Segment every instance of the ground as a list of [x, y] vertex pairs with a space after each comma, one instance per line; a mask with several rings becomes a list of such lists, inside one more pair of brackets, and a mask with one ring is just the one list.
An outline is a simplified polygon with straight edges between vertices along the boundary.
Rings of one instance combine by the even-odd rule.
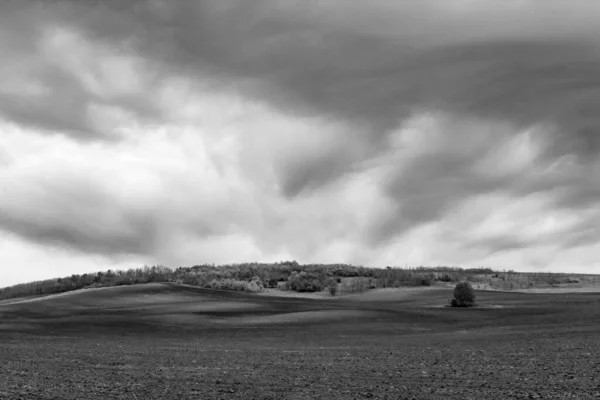
[[153, 284], [85, 291], [33, 301], [0, 304], [0, 399], [367, 399], [591, 399], [600, 397], [600, 366], [596, 354], [600, 344], [600, 293], [552, 294], [477, 292], [479, 308], [457, 309], [443, 307], [452, 295], [452, 288], [386, 290], [342, 298], [303, 298], [264, 296], [206, 290], [169, 284]]

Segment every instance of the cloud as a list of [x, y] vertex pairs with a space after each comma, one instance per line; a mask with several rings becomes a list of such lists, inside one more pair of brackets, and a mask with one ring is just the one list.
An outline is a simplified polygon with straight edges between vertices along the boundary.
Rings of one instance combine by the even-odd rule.
[[129, 115], [149, 119], [157, 110], [146, 98], [144, 93], [155, 84], [151, 68], [134, 54], [123, 54], [125, 45], [103, 45], [61, 19], [54, 8], [29, 2], [21, 9], [9, 9], [0, 16], [0, 50], [6, 57], [0, 69], [0, 115], [12, 121], [52, 134], [66, 134], [81, 140], [116, 139], [121, 135], [117, 127]]
[[[0, 181], [6, 190], [0, 201], [0, 222], [3, 227], [37, 241], [65, 246], [88, 252], [102, 254], [147, 254], [163, 246], [171, 234], [179, 230], [190, 235], [200, 237], [226, 233], [229, 228], [229, 219], [236, 219], [235, 204], [226, 204], [236, 191], [235, 182], [229, 182], [225, 187], [220, 184], [222, 178], [206, 158], [206, 151], [200, 138], [189, 132], [157, 132], [145, 131], [142, 143], [135, 134], [117, 146], [109, 144], [83, 144], [67, 139], [36, 137], [14, 128], [4, 140], [12, 146], [11, 153], [16, 161], [5, 170]], [[187, 158], [182, 147], [185, 142], [189, 145], [195, 145], [194, 160]], [[168, 136], [181, 138], [171, 144], [164, 139]], [[197, 207], [202, 211], [194, 216], [193, 207]], [[36, 152], [30, 154], [33, 142]]]
[[305, 164], [296, 166], [284, 185], [287, 196], [299, 195], [305, 188], [315, 188], [352, 170], [354, 165], [379, 153], [387, 145], [387, 136], [403, 122], [424, 110], [450, 113], [471, 118], [481, 118], [512, 126], [516, 132], [538, 125], [546, 126], [546, 157], [555, 158], [567, 154], [588, 158], [598, 154], [598, 90], [600, 58], [596, 44], [598, 7], [582, 2], [579, 8], [556, 1], [550, 1], [540, 8], [534, 0], [505, 4], [490, 2], [461, 2], [451, 5], [430, 1], [376, 2], [372, 3], [327, 1], [318, 3], [263, 1], [247, 3], [239, 0], [162, 2], [131, 2], [128, 8], [109, 1], [90, 18], [85, 15], [85, 7], [71, 4], [72, 13], [77, 16], [77, 28], [98, 40], [114, 45], [127, 43], [155, 66], [171, 73], [182, 73], [213, 82], [214, 87], [239, 92], [245, 96], [267, 103], [288, 114], [323, 118], [344, 124], [353, 140], [338, 141], [335, 152], [322, 151]]
[[504, 2], [360, 1], [176, 1], [151, 0], [87, 2], [31, 1], [0, 4], [0, 49], [7, 60], [0, 68], [0, 229], [34, 245], [109, 260], [114, 257], [178, 264], [250, 259], [359, 262], [369, 264], [438, 263], [442, 264], [521, 263], [526, 267], [569, 265], [566, 253], [580, 266], [592, 268], [594, 259], [583, 254], [597, 246], [599, 167], [600, 53], [596, 41], [600, 6], [577, 0], [575, 5], [556, 0]]
[[[0, 224], [5, 229], [42, 244], [63, 247], [92, 254], [151, 255], [174, 263], [193, 262], [193, 257], [226, 260], [233, 258], [243, 261], [242, 254], [256, 258], [263, 250], [273, 254], [287, 254], [289, 236], [274, 231], [279, 223], [288, 223], [289, 234], [300, 234], [299, 228], [320, 229], [322, 224], [310, 227], [298, 222], [289, 223], [304, 212], [301, 205], [291, 205], [281, 198], [276, 169], [286, 165], [288, 155], [300, 155], [284, 152], [287, 139], [296, 134], [313, 135], [320, 126], [278, 116], [249, 102], [225, 115], [220, 115], [221, 104], [233, 100], [226, 95], [191, 93], [184, 88], [194, 87], [176, 80], [155, 93], [165, 103], [164, 112], [172, 121], [156, 126], [131, 120], [120, 126], [125, 133], [120, 142], [81, 142], [71, 138], [40, 135], [8, 123], [2, 125], [4, 134], [0, 143], [14, 162], [8, 165], [0, 177], [0, 186], [7, 189], [0, 201]], [[235, 256], [226, 251], [219, 255], [214, 249], [228, 247], [233, 240], [242, 243], [247, 250]], [[320, 144], [299, 140], [297, 146], [303, 146], [308, 154]], [[317, 222], [327, 211], [317, 209], [309, 223]], [[258, 136], [279, 129], [287, 135], [278, 139], [272, 135]], [[181, 103], [181, 96], [186, 98], [187, 109], [165, 106]], [[332, 236], [325, 228], [321, 237], [324, 241]], [[318, 243], [316, 234], [311, 248], [315, 249]], [[254, 143], [254, 148], [243, 147], [244, 143]], [[319, 199], [310, 199], [312, 208]], [[246, 135], [259, 139], [247, 141]]]

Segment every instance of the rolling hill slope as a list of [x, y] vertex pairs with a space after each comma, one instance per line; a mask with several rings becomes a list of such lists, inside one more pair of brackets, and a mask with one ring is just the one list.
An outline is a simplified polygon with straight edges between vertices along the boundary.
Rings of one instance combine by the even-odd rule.
[[445, 332], [459, 329], [478, 329], [497, 326], [525, 327], [540, 324], [563, 324], [567, 321], [585, 321], [595, 313], [600, 301], [600, 294], [550, 294], [508, 293], [492, 291], [478, 291], [478, 307], [468, 310], [459, 310], [444, 308], [453, 293], [449, 288], [425, 288], [385, 289], [345, 298], [309, 299], [290, 297], [263, 296], [238, 292], [213, 290], [167, 283], [156, 283], [130, 286], [80, 290], [57, 295], [0, 303], [0, 330], [6, 331], [23, 329], [29, 331], [51, 332], [64, 330], [75, 331], [101, 331], [111, 333], [162, 330], [178, 331], [260, 327], [287, 325], [317, 325], [327, 329], [340, 329], [344, 326], [353, 326], [356, 330], [371, 328], [380, 325], [397, 325], [399, 331], [434, 331]]

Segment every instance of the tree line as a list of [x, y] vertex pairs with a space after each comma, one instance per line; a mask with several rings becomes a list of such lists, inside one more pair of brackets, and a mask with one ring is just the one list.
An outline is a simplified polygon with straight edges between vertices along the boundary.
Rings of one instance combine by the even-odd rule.
[[61, 293], [80, 289], [141, 284], [155, 282], [172, 282], [209, 288], [255, 292], [268, 288], [278, 288], [284, 290], [307, 291], [320, 291], [331, 287], [335, 282], [339, 283], [346, 278], [356, 278], [352, 284], [360, 289], [411, 286], [427, 286], [436, 281], [447, 282], [457, 282], [478, 275], [499, 274], [489, 268], [476, 268], [466, 269], [446, 266], [430, 267], [399, 268], [395, 267], [376, 268], [343, 264], [300, 264], [295, 261], [283, 261], [275, 263], [247, 263], [220, 265], [205, 264], [173, 269], [162, 265], [124, 270], [112, 270], [25, 283], [0, 289], [0, 300]]

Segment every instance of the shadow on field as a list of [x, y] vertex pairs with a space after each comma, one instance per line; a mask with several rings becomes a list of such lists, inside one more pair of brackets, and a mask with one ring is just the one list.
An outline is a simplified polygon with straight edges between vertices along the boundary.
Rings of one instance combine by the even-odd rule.
[[59, 295], [0, 304], [0, 334], [8, 332], [23, 332], [49, 334], [73, 331], [108, 334], [167, 332], [211, 331], [259, 328], [309, 327], [326, 332], [343, 331], [365, 332], [392, 331], [398, 334], [442, 333], [468, 330], [492, 332], [496, 329], [527, 329], [544, 326], [569, 327], [588, 324], [596, 318], [600, 303], [600, 294], [531, 294], [477, 291], [478, 307], [467, 309], [444, 308], [452, 294], [452, 289], [438, 288], [381, 290], [347, 298], [313, 299], [268, 296], [213, 290], [173, 284], [146, 284], [133, 286], [83, 290]]

